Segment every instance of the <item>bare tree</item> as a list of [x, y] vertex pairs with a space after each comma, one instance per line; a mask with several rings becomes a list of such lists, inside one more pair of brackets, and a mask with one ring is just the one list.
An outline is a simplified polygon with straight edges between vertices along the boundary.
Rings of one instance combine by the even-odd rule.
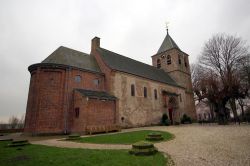
[[9, 119], [9, 124], [11, 128], [12, 129], [13, 129], [17, 128], [19, 121], [19, 119], [15, 116], [11, 116]]
[[17, 126], [19, 129], [24, 128], [25, 114], [23, 114], [19, 120], [18, 122], [18, 126]]
[[236, 109], [235, 100], [239, 98], [243, 98], [248, 95], [249, 86], [243, 84], [242, 78], [240, 80], [239, 73], [243, 71], [242, 64], [249, 58], [248, 49], [245, 42], [240, 38], [233, 36], [222, 34], [217, 34], [211, 38], [208, 42], [206, 42], [199, 60], [198, 72], [196, 71], [197, 76], [196, 81], [194, 78], [194, 91], [200, 100], [207, 98], [212, 104], [213, 102], [214, 109], [218, 114], [219, 120], [224, 124], [229, 114], [226, 108], [227, 101], [229, 102], [234, 113], [234, 117], [238, 119]]

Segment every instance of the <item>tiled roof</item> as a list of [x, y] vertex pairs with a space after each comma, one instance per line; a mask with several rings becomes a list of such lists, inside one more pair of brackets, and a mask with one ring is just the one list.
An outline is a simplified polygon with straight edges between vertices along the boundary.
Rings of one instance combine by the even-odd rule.
[[142, 77], [150, 79], [156, 81], [164, 83], [175, 86], [179, 86], [168, 74], [161, 69], [157, 69], [157, 68], [147, 64], [140, 62], [124, 56], [118, 54], [102, 48], [97, 48], [97, 50], [100, 54], [105, 63], [112, 69], [128, 73]]
[[92, 98], [107, 100], [116, 100], [116, 97], [111, 95], [106, 92], [102, 91], [96, 91], [81, 89], [74, 89], [81, 94], [83, 96]]
[[88, 70], [96, 72], [101, 72], [101, 71], [94, 57], [82, 52], [78, 51], [65, 47], [62, 46], [57, 49], [50, 55], [44, 60], [41, 62], [49, 64], [50, 63], [55, 64], [59, 64], [66, 65], [79, 68]]
[[180, 50], [180, 48], [178, 46], [168, 33], [167, 34], [157, 53], [158, 54], [162, 52], [166, 51], [170, 49], [175, 48]]

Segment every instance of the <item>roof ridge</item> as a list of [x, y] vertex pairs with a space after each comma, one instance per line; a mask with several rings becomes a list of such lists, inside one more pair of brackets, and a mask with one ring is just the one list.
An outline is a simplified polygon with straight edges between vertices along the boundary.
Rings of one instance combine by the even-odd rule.
[[[60, 46], [54, 51], [56, 51], [61, 48], [66, 49], [70, 49], [68, 50], [74, 51], [80, 53], [85, 54], [89, 56], [90, 56], [90, 54], [80, 51], [74, 49], [64, 46]], [[53, 54], [53, 53], [52, 52], [52, 54]]]
[[104, 48], [99, 47], [101, 48], [99, 49], [102, 49], [106, 51], [108, 51], [112, 53], [117, 54], [119, 56], [132, 60], [142, 64], [145, 65], [149, 66], [157, 70], [161, 70], [163, 69], [159, 69], [153, 66], [139, 61], [131, 58], [117, 53], [106, 49]]

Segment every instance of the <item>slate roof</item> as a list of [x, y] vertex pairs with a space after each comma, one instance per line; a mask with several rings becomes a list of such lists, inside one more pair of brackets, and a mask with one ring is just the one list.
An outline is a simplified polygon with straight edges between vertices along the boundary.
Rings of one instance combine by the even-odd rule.
[[132, 59], [118, 54], [102, 48], [97, 48], [97, 50], [100, 54], [105, 63], [112, 69], [128, 73], [142, 77], [153, 80], [171, 85], [180, 87], [168, 74], [161, 69], [156, 69], [158, 68], [149, 65]]
[[42, 63], [46, 63], [66, 65], [79, 68], [88, 70], [96, 72], [101, 72], [101, 71], [94, 57], [82, 52], [78, 51], [65, 47], [62, 46], [57, 49], [50, 55], [44, 60], [43, 59]]
[[157, 53], [157, 54], [165, 51], [171, 49], [175, 48], [180, 50], [180, 49], [173, 39], [171, 37], [168, 32], [167, 34]]
[[102, 91], [96, 91], [81, 89], [74, 89], [77, 91], [83, 96], [87, 97], [101, 99], [110, 100], [114, 100], [118, 99], [116, 97], [111, 95], [106, 92]]

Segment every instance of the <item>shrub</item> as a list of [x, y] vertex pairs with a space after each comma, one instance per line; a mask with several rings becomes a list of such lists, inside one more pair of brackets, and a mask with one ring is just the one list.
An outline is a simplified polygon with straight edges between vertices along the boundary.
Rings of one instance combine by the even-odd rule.
[[170, 122], [166, 113], [165, 113], [162, 115], [161, 124], [164, 125], [168, 126], [170, 123]]
[[142, 155], [144, 156], [148, 155], [152, 155], [158, 152], [157, 148], [155, 148], [153, 144], [149, 142], [143, 141], [142, 141], [132, 144], [132, 149], [130, 150], [129, 151], [130, 154], [138, 155]]
[[29, 140], [15, 140], [17, 141], [13, 141], [9, 144], [7, 145], [10, 147], [15, 147], [28, 145], [31, 144], [27, 141]]
[[185, 114], [184, 114], [182, 118], [181, 119], [181, 123], [183, 124], [190, 123], [191, 125], [192, 121], [191, 118]]
[[162, 136], [162, 134], [158, 132], [151, 132], [153, 133], [149, 133], [146, 138], [146, 140], [151, 141], [159, 141], [164, 139]]

